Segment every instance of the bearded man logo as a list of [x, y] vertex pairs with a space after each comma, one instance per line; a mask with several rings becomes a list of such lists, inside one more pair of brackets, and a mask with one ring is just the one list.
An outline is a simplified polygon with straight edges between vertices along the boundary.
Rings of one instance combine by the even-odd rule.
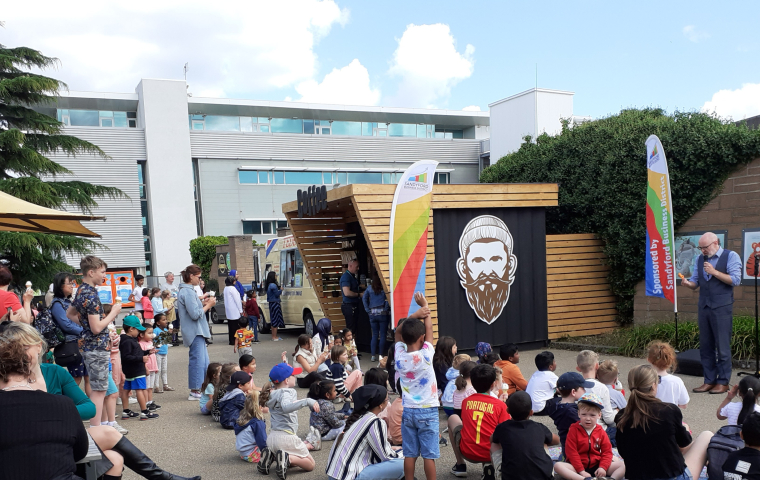
[[490, 325], [500, 316], [509, 298], [510, 286], [513, 282], [518, 259], [512, 253], [513, 239], [505, 223], [499, 218], [487, 214], [475, 218], [468, 223], [462, 233], [459, 243], [460, 257], [457, 262], [457, 270], [463, 287], [467, 294], [468, 302], [478, 318]]

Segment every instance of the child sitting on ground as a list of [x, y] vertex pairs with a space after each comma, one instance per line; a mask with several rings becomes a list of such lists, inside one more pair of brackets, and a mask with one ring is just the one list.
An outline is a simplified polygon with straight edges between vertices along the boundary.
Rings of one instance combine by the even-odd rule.
[[627, 402], [623, 393], [614, 387], [619, 383], [618, 379], [619, 375], [618, 364], [616, 360], [606, 360], [601, 363], [597, 373], [597, 379], [607, 387], [610, 397], [611, 405], [615, 414], [620, 410], [627, 406]]
[[441, 397], [441, 401], [444, 411], [448, 417], [454, 414], [454, 393], [457, 389], [456, 384], [456, 380], [459, 376], [460, 372], [459, 369], [464, 362], [471, 361], [471, 357], [466, 354], [458, 354], [453, 358], [452, 365], [446, 372], [447, 385], [446, 386]]
[[[252, 376], [256, 371], [256, 358], [249, 354], [245, 354], [239, 357], [239, 370], [250, 374]], [[259, 392], [261, 391], [261, 388], [256, 386], [254, 381], [252, 379], [252, 389]], [[264, 413], [267, 413], [268, 409], [264, 409]]]
[[341, 336], [343, 346], [347, 349], [348, 357], [351, 363], [349, 372], [355, 369], [361, 373], [361, 367], [359, 362], [358, 353], [358, 349], [355, 342], [353, 333], [351, 329], [345, 327], [340, 333], [340, 338]]
[[542, 416], [549, 415], [553, 409], [554, 403], [549, 401], [554, 397], [556, 385], [558, 378], [554, 372], [557, 368], [553, 352], [545, 351], [536, 355], [535, 359], [535, 363], [538, 370], [532, 375], [526, 387], [526, 391], [530, 396], [532, 400], [532, 405], [533, 415], [538, 416]]
[[603, 427], [597, 423], [603, 407], [602, 402], [598, 395], [590, 392], [583, 395], [578, 402], [580, 421], [570, 426], [565, 446], [566, 456], [566, 462], [559, 462], [554, 465], [555, 472], [567, 480], [582, 480], [588, 477], [610, 477], [616, 480], [623, 479], [625, 472], [625, 467], [622, 461], [613, 461], [613, 455], [612, 446]]
[[[391, 445], [398, 446], [402, 445], [402, 431], [401, 427], [403, 416], [403, 401], [401, 397], [395, 399], [387, 410], [387, 415], [385, 419], [387, 423], [389, 439]], [[401, 392], [400, 380], [399, 378], [396, 382], [397, 391]]]
[[495, 480], [495, 470], [491, 463], [490, 444], [491, 435], [499, 424], [506, 421], [510, 418], [505, 403], [489, 394], [495, 388], [500, 389], [502, 382], [495, 368], [486, 364], [481, 364], [474, 367], [470, 375], [471, 382], [477, 393], [467, 398], [462, 404], [462, 416], [452, 415], [448, 421], [449, 435], [457, 463], [451, 468], [451, 473], [458, 477], [467, 477], [467, 467], [464, 460], [474, 463], [483, 463], [483, 480]]
[[566, 372], [560, 376], [557, 382], [557, 390], [561, 397], [554, 410], [550, 415], [556, 426], [562, 448], [562, 455], [565, 456], [565, 445], [568, 432], [571, 425], [579, 421], [578, 406], [576, 402], [585, 394], [587, 388], [594, 388], [594, 383], [584, 379], [580, 373], [574, 372]]
[[612, 408], [610, 400], [610, 395], [607, 386], [596, 379], [597, 370], [599, 369], [598, 355], [594, 352], [590, 350], [583, 350], [576, 356], [577, 370], [586, 379], [594, 383], [594, 388], [587, 389], [587, 393], [594, 393], [601, 399], [603, 407], [601, 415], [598, 421], [605, 429], [615, 426], [614, 418], [615, 414]]
[[244, 316], [239, 318], [238, 322], [239, 324], [239, 328], [235, 333], [235, 343], [233, 348], [233, 352], [237, 352], [240, 357], [247, 354], [252, 356], [252, 343], [254, 339], [254, 333], [248, 328], [248, 318]]
[[492, 352], [484, 355], [482, 361], [479, 363], [484, 364], [486, 364], [492, 366], [493, 366], [502, 359], [500, 357], [497, 353]]
[[[717, 418], [720, 420], [728, 420], [727, 425], [743, 425], [746, 419], [754, 412], [760, 412], [760, 407], [757, 403], [760, 392], [760, 380], [752, 376], [744, 376], [738, 384], [733, 386], [717, 409]], [[731, 402], [738, 395], [742, 401], [736, 402]]]
[[552, 476], [552, 461], [546, 452], [545, 446], [557, 445], [559, 441], [558, 436], [551, 433], [547, 427], [539, 423], [530, 420], [532, 400], [526, 392], [518, 391], [508, 397], [507, 406], [511, 419], [498, 425], [491, 436], [491, 455], [496, 472], [497, 478], [508, 480], [520, 480], [524, 479], [539, 480], [550, 480]]
[[339, 396], [346, 400], [350, 400], [352, 391], [361, 386], [361, 380], [362, 376], [361, 372], [357, 370], [349, 375], [346, 368], [346, 364], [348, 360], [348, 353], [345, 346], [335, 345], [331, 351], [331, 362], [327, 374], [327, 378], [334, 381]]
[[656, 394], [657, 398], [664, 402], [674, 404], [684, 409], [690, 401], [690, 397], [682, 379], [680, 377], [670, 374], [676, 369], [676, 357], [675, 350], [667, 343], [659, 341], [653, 341], [648, 345], [647, 359], [649, 363], [653, 365], [659, 376], [659, 382]]
[[[744, 422], [740, 434], [745, 443], [745, 447], [729, 454], [722, 466], [725, 480], [751, 480], [760, 478], [760, 414], [756, 413], [751, 413]], [[743, 377], [746, 378], [755, 378], [753, 377]]]
[[472, 369], [478, 365], [478, 364], [472, 361], [465, 361], [460, 364], [459, 371], [459, 375], [455, 380], [455, 384], [456, 390], [452, 393], [453, 405], [453, 414], [457, 415], [461, 417], [462, 413], [462, 404], [465, 399], [473, 394], [477, 393], [472, 386], [470, 377]]
[[252, 376], [245, 372], [235, 372], [230, 379], [230, 383], [226, 388], [226, 392], [219, 402], [220, 412], [220, 423], [224, 429], [233, 429], [245, 404], [245, 397], [252, 389], [251, 382]]
[[334, 440], [344, 430], [346, 415], [342, 412], [336, 412], [334, 406], [333, 401], [337, 395], [334, 382], [330, 380], [324, 380], [313, 383], [310, 387], [308, 397], [317, 401], [320, 407], [319, 412], [312, 412], [310, 415], [310, 427], [316, 430], [322, 440], [327, 441]]
[[236, 438], [236, 449], [242, 459], [250, 463], [257, 463], [260, 461], [261, 449], [265, 448], [267, 439], [266, 430], [266, 426], [259, 401], [259, 393], [252, 390], [246, 395], [245, 403], [234, 426]]
[[204, 415], [211, 415], [211, 410], [215, 388], [215, 385], [219, 380], [222, 368], [222, 364], [218, 363], [209, 363], [201, 389], [201, 396], [199, 400], [200, 413]]
[[500, 347], [499, 357], [502, 359], [493, 365], [502, 369], [502, 382], [508, 384], [507, 394], [512, 395], [516, 390], [524, 391], [527, 387], [527, 380], [525, 380], [518, 365], [520, 358], [518, 347], [513, 343], [508, 343]]
[[422, 455], [426, 480], [434, 480], [436, 476], [435, 460], [440, 457], [439, 443], [438, 392], [433, 364], [434, 348], [432, 344], [434, 340], [432, 321], [427, 301], [422, 293], [418, 292], [413, 296], [420, 308], [397, 327], [395, 335], [395, 360], [396, 370], [400, 374], [404, 409], [402, 426], [404, 463], [404, 471], [406, 478], [413, 478], [417, 457]]
[[296, 434], [298, 430], [298, 410], [306, 407], [315, 412], [320, 412], [320, 407], [316, 400], [309, 398], [297, 401], [297, 393], [294, 389], [295, 383], [295, 376], [303, 372], [300, 367], [295, 369], [286, 363], [279, 363], [272, 368], [269, 375], [271, 383], [262, 390], [260, 397], [260, 402], [267, 405], [270, 411], [271, 430], [267, 440], [267, 450], [263, 451], [258, 467], [259, 473], [268, 475], [273, 462], [276, 462], [276, 474], [282, 480], [286, 480], [288, 468], [292, 465], [300, 467], [305, 471], [313, 471], [315, 467], [315, 462], [309, 451], [321, 449], [321, 437], [314, 439], [316, 445], [302, 441]]
[[233, 363], [227, 363], [222, 366], [218, 381], [214, 383], [214, 393], [212, 398], [211, 415], [215, 422], [220, 422], [221, 410], [220, 403], [221, 399], [226, 393], [226, 388], [230, 383], [232, 375], [237, 371], [240, 371], [238, 365]]

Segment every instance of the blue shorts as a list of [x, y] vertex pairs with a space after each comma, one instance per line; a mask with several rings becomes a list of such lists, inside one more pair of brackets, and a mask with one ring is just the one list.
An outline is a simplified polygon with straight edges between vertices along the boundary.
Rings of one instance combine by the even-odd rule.
[[109, 371], [108, 374], [108, 387], [106, 391], [106, 396], [108, 396], [118, 392], [118, 388], [113, 380], [111, 371]]
[[126, 379], [123, 389], [128, 391], [135, 390], [145, 390], [147, 387], [146, 376], [142, 376], [132, 379]]
[[402, 416], [402, 423], [401, 427], [403, 442], [403, 453], [405, 458], [416, 458], [421, 455], [424, 459], [437, 459], [440, 457], [439, 440], [439, 422], [438, 409], [434, 407], [430, 408], [404, 408]]

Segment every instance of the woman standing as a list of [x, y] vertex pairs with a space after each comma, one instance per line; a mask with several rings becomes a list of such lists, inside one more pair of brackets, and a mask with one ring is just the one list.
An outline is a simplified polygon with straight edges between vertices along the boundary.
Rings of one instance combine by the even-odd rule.
[[276, 279], [276, 274], [273, 270], [268, 273], [266, 281], [267, 285], [266, 289], [267, 293], [267, 300], [270, 312], [270, 323], [273, 341], [279, 341], [283, 340], [277, 335], [278, 328], [284, 328], [284, 322], [280, 300], [282, 291]]
[[365, 310], [369, 315], [370, 323], [372, 332], [371, 341], [371, 362], [377, 361], [377, 355], [385, 352], [386, 338], [389, 320], [390, 308], [379, 277], [376, 273], [372, 279], [371, 288], [367, 289], [363, 296], [363, 302]]
[[235, 284], [236, 280], [234, 276], [231, 275], [225, 278], [225, 288], [223, 293], [225, 312], [227, 320], [229, 345], [235, 345], [235, 334], [239, 327], [239, 320], [243, 315], [243, 308], [240, 296]]
[[[55, 275], [53, 283], [53, 298], [50, 309], [51, 315], [58, 326], [66, 336], [64, 341], [69, 342], [78, 341], [82, 332], [82, 327], [68, 318], [66, 312], [71, 304], [73, 291], [76, 285], [74, 276], [68, 273], [62, 272]], [[89, 397], [90, 391], [89, 377], [81, 354], [78, 362], [66, 367], [71, 375], [74, 379], [77, 385], [80, 385], [83, 378], [85, 383], [84, 390]]]
[[200, 390], [209, 362], [206, 339], [210, 338], [210, 334], [208, 324], [205, 319], [205, 313], [211, 309], [216, 303], [216, 297], [209, 297], [204, 305], [193, 287], [199, 285], [201, 274], [201, 268], [193, 264], [181, 272], [182, 282], [179, 287], [176, 305], [183, 336], [183, 344], [189, 347], [188, 382], [190, 393], [188, 400], [197, 401], [201, 398]]
[[627, 406], [619, 412], [615, 419], [617, 427], [616, 439], [619, 452], [625, 461], [627, 478], [631, 480], [667, 479], [682, 480], [691, 480], [695, 474], [699, 476], [706, 462], [706, 451], [713, 433], [704, 431], [693, 442], [688, 425], [684, 424], [681, 411], [678, 406], [660, 401], [656, 396], [659, 380], [656, 370], [649, 364], [636, 366], [629, 371], [628, 380], [630, 395]]

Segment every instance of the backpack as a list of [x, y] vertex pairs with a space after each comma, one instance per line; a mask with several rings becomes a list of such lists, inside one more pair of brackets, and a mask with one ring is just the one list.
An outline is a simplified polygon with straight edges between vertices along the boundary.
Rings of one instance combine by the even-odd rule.
[[714, 478], [718, 479], [723, 478], [723, 465], [730, 453], [742, 449], [745, 445], [740, 436], [741, 426], [731, 425], [727, 425], [720, 428], [711, 439], [707, 449], [707, 462], [708, 460], [707, 470], [708, 478]]
[[65, 336], [64, 334], [52, 316], [52, 303], [50, 307], [44, 307], [40, 309], [37, 315], [33, 320], [32, 325], [41, 335], [47, 343], [49, 349], [52, 349], [65, 342]]

